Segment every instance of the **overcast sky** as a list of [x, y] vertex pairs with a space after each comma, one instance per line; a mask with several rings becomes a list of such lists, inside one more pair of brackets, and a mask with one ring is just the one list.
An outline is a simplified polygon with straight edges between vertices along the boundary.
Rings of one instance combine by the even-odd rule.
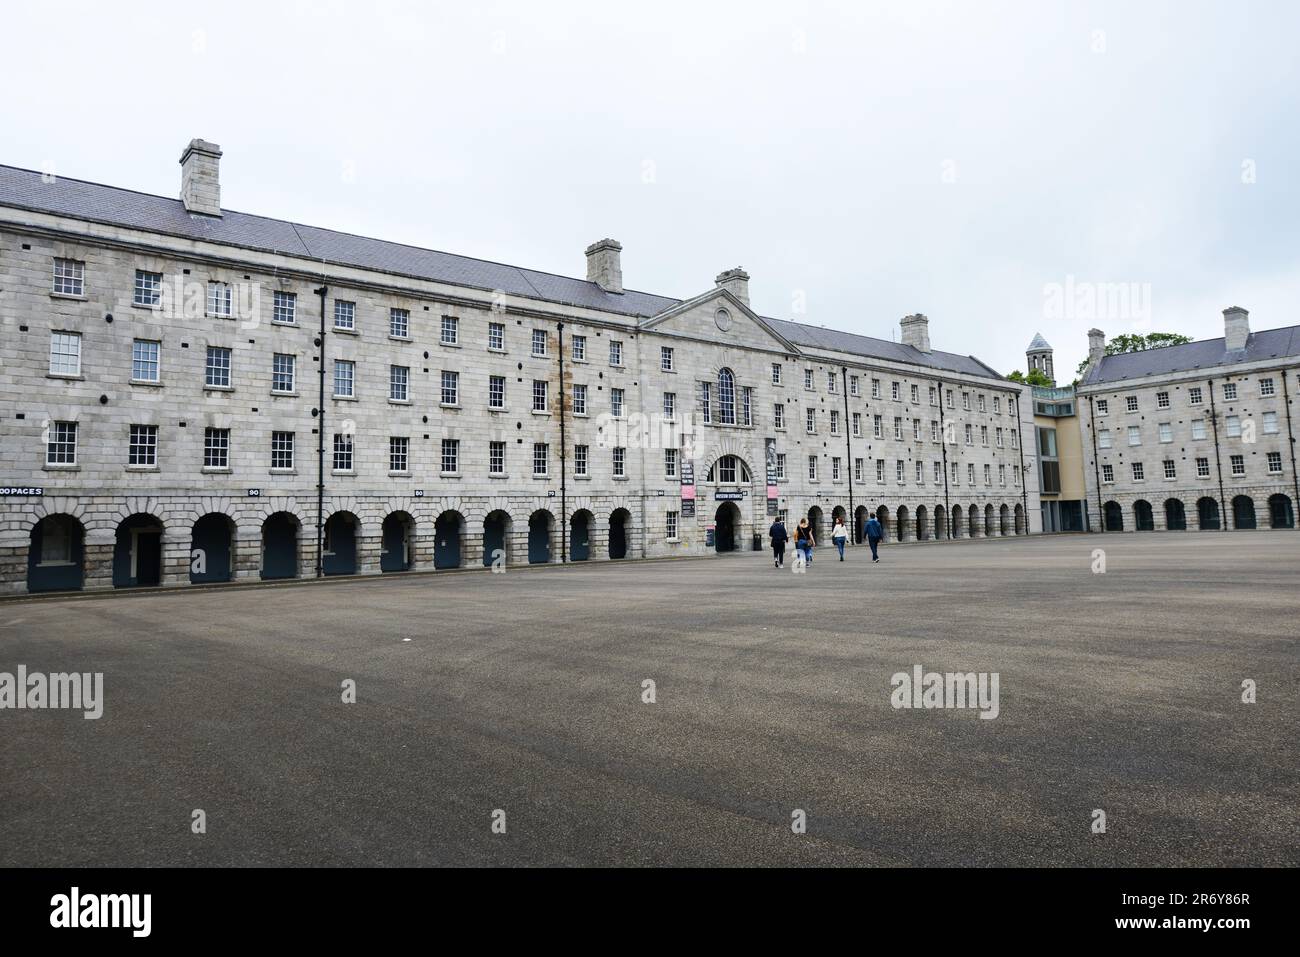
[[[904, 314], [927, 313], [934, 347], [978, 356], [1004, 373], [1024, 366], [1023, 350], [1037, 330], [1047, 337], [1064, 374], [1086, 353], [1086, 332], [1180, 331], [1200, 339], [1221, 336], [1224, 306], [1248, 307], [1253, 329], [1295, 324], [1300, 291], [1300, 112], [1296, 49], [1300, 6], [1282, 2], [759, 3], [464, 2], [416, 4], [307, 2], [13, 4], [5, 8], [7, 94], [0, 109], [0, 163], [176, 196], [181, 148], [196, 135], [222, 145], [222, 206], [565, 274], [585, 276], [584, 246], [607, 235], [622, 241], [626, 286], [684, 298], [710, 288], [721, 269], [745, 266], [758, 312], [890, 339]], [[1098, 317], [1087, 314], [1088, 291], [1121, 282], [1133, 294]]]

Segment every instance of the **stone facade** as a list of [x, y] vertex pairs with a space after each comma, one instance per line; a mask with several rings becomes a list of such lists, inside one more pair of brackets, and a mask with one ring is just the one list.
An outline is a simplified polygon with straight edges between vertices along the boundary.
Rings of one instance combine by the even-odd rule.
[[[748, 550], [768, 527], [767, 447], [784, 458], [775, 507], [795, 518], [814, 509], [825, 537], [833, 514], [881, 509], [892, 538], [1028, 533], [1039, 515], [1036, 471], [1019, 439], [1033, 433], [1028, 389], [988, 374], [795, 343], [748, 307], [748, 274], [732, 269], [701, 295], [641, 316], [354, 265], [322, 265], [306, 258], [0, 203], [0, 429], [9, 494], [0, 500], [0, 588], [9, 593], [66, 586], [66, 569], [81, 564], [84, 588], [317, 574], [317, 431], [324, 428], [322, 569], [335, 574], [547, 561], [709, 554], [723, 541]], [[588, 250], [590, 273], [608, 293], [623, 294], [618, 243], [605, 239]], [[293, 433], [293, 464], [272, 468], [273, 433]], [[694, 468], [696, 515], [684, 515], [682, 471]], [[906, 319], [907, 337], [930, 348], [924, 316]], [[335, 381], [347, 382], [339, 363], [351, 363], [352, 395], [336, 394]], [[392, 438], [407, 439], [405, 466], [393, 460]], [[493, 378], [504, 379], [503, 403], [492, 408]], [[458, 442], [456, 463], [446, 468], [444, 440]], [[504, 449], [504, 468], [490, 469], [494, 442]], [[455, 396], [445, 395], [445, 372], [456, 374]], [[217, 147], [202, 143], [215, 175]], [[323, 348], [326, 399], [318, 398]], [[292, 362], [293, 382], [273, 378]], [[586, 389], [585, 414], [574, 387]]]

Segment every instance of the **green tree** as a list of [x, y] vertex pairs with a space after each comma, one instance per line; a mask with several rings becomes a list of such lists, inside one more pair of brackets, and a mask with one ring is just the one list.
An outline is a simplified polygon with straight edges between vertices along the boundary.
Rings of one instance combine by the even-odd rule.
[[[1138, 334], [1125, 334], [1117, 336], [1106, 344], [1105, 355], [1125, 354], [1192, 342], [1191, 337], [1174, 333], [1153, 332], [1146, 335]], [[1081, 376], [1089, 361], [1085, 358], [1078, 366], [1076, 374]]]
[[1042, 370], [1038, 369], [1031, 369], [1028, 374], [1016, 370], [1006, 376], [1008, 380], [1020, 383], [1026, 383], [1032, 386], [1048, 387], [1052, 387], [1052, 382]]

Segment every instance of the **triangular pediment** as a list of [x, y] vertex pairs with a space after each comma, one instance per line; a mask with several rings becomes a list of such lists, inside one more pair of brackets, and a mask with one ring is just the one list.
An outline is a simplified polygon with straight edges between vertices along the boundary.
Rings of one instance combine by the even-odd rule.
[[794, 355], [800, 354], [800, 349], [779, 333], [764, 319], [724, 288], [715, 288], [644, 320], [639, 325], [640, 329], [669, 333], [675, 333], [722, 344], [778, 351]]

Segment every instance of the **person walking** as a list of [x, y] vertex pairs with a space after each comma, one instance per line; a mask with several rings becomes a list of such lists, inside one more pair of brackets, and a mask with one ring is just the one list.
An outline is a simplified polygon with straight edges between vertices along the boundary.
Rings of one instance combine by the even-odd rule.
[[871, 550], [873, 563], [879, 563], [879, 558], [877, 549], [880, 542], [883, 538], [884, 532], [883, 528], [877, 517], [873, 514], [868, 520], [865, 527], [868, 542]]
[[836, 518], [831, 535], [832, 540], [838, 551], [840, 561], [844, 561], [844, 555], [848, 534], [842, 519]]
[[774, 561], [774, 567], [779, 568], [783, 567], [785, 548], [789, 536], [782, 519], [778, 517], [769, 529], [769, 534], [773, 551]]
[[813, 550], [815, 546], [815, 538], [806, 516], [801, 519], [796, 531], [796, 547], [807, 565], [811, 564]]

